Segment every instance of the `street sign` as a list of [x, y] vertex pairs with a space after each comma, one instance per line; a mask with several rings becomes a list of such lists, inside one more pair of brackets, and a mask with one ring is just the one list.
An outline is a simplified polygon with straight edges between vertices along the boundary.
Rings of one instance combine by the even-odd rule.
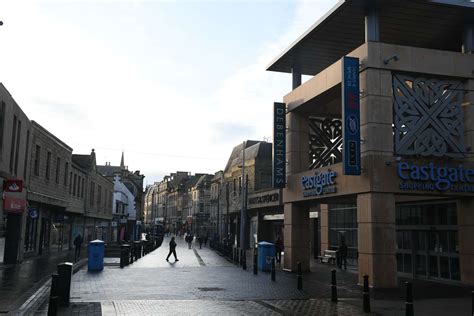
[[9, 179], [4, 182], [4, 192], [14, 192], [18, 193], [22, 192], [23, 186], [23, 182], [24, 181], [20, 180]]
[[34, 219], [38, 218], [38, 212], [37, 208], [30, 208], [28, 209], [28, 213], [30, 217], [30, 218]]
[[273, 188], [284, 188], [286, 184], [286, 103], [280, 103], [274, 102], [274, 114], [273, 137]]
[[343, 134], [343, 174], [348, 175], [361, 175], [360, 147], [360, 110], [359, 81], [359, 59], [345, 56], [342, 59], [342, 90]]

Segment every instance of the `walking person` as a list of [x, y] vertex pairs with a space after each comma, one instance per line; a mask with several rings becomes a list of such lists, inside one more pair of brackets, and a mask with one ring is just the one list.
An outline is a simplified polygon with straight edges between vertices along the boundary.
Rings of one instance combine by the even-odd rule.
[[339, 257], [338, 266], [341, 270], [343, 265], [344, 265], [344, 269], [347, 270], [347, 254], [348, 248], [346, 244], [345, 243], [345, 239], [343, 238], [338, 248], [338, 259]]
[[203, 237], [201, 236], [198, 237], [199, 244], [199, 248], [202, 249], [203, 239]]
[[83, 239], [81, 235], [79, 233], [75, 238], [73, 244], [74, 242], [75, 250], [75, 261], [79, 260], [81, 255], [81, 249], [83, 241]]
[[275, 253], [276, 261], [277, 263], [281, 263], [281, 253], [283, 250], [283, 242], [279, 234], [275, 242]]
[[176, 250], [176, 245], [177, 245], [175, 241], [175, 237], [172, 237], [169, 243], [169, 253], [167, 257], [166, 258], [167, 263], [169, 261], [169, 257], [173, 254], [175, 259], [175, 262], [180, 261], [177, 259]]

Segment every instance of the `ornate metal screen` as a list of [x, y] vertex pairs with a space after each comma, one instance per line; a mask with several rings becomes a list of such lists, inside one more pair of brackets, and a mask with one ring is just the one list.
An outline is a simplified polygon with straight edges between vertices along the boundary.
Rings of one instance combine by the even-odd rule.
[[339, 119], [325, 118], [309, 117], [309, 141], [310, 169], [314, 169], [334, 164], [342, 161], [342, 121]]
[[395, 153], [399, 155], [412, 155], [441, 157], [445, 156], [456, 158], [463, 157], [465, 152], [463, 132], [463, 115], [461, 104], [463, 97], [463, 87], [461, 82], [453, 80], [442, 80], [433, 78], [413, 77], [408, 75], [394, 74], [393, 79], [394, 107], [394, 131]]

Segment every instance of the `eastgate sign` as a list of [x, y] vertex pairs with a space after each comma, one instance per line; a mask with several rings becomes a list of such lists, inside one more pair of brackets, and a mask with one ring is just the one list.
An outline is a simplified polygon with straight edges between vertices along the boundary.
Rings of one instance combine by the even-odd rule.
[[400, 162], [398, 166], [398, 175], [401, 180], [403, 180], [400, 184], [400, 190], [407, 190], [443, 191], [460, 192], [474, 192], [474, 169], [465, 169], [463, 165], [459, 165], [456, 167], [438, 167], [431, 163], [420, 166], [406, 162]]
[[301, 186], [304, 191], [303, 194], [304, 197], [314, 196], [318, 196], [324, 194], [331, 193], [335, 193], [336, 189], [334, 179], [338, 175], [333, 171], [328, 171], [320, 173], [316, 172], [314, 176], [305, 176], [301, 177]]

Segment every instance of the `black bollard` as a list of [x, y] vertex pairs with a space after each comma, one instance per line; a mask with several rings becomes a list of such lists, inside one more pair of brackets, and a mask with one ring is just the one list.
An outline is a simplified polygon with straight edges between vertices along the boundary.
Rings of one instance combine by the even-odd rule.
[[471, 292], [472, 298], [472, 315], [474, 316], [474, 291]]
[[406, 304], [405, 315], [408, 316], [412, 316], [414, 315], [413, 298], [413, 292], [412, 283], [408, 282], [405, 282], [406, 288]]
[[254, 275], [257, 275], [258, 273], [258, 256], [256, 248], [254, 251], [253, 264], [253, 271]]
[[133, 253], [134, 251], [133, 246], [131, 246], [130, 251], [130, 264], [133, 264], [134, 260], [134, 256]]
[[240, 249], [239, 254], [239, 265], [242, 266], [243, 266], [243, 249]]
[[276, 258], [272, 257], [271, 264], [271, 279], [272, 281], [276, 281], [275, 268], [275, 259]]
[[363, 278], [364, 278], [363, 285], [363, 311], [366, 313], [370, 313], [371, 310], [370, 305], [370, 301], [369, 282], [369, 277], [368, 275], [364, 275]]
[[48, 309], [48, 316], [55, 316], [57, 315], [58, 303], [59, 300], [58, 296], [50, 296], [49, 300]]
[[243, 270], [247, 270], [246, 255], [246, 250], [243, 250], [242, 266]]
[[338, 300], [337, 295], [336, 275], [336, 270], [334, 269], [332, 270], [331, 271], [331, 301], [337, 303]]
[[302, 290], [302, 266], [300, 262], [298, 262], [297, 265], [297, 288], [298, 290]]
[[53, 273], [55, 274], [52, 274], [51, 287], [50, 292], [50, 296], [58, 296], [58, 279], [59, 275], [57, 273]]
[[58, 279], [57, 285], [59, 304], [63, 306], [68, 306], [70, 301], [70, 295], [71, 285], [73, 270], [73, 263], [68, 262], [64, 262], [57, 265], [57, 270], [58, 274], [57, 281]]
[[124, 257], [125, 249], [120, 249], [120, 268], [124, 268]]

